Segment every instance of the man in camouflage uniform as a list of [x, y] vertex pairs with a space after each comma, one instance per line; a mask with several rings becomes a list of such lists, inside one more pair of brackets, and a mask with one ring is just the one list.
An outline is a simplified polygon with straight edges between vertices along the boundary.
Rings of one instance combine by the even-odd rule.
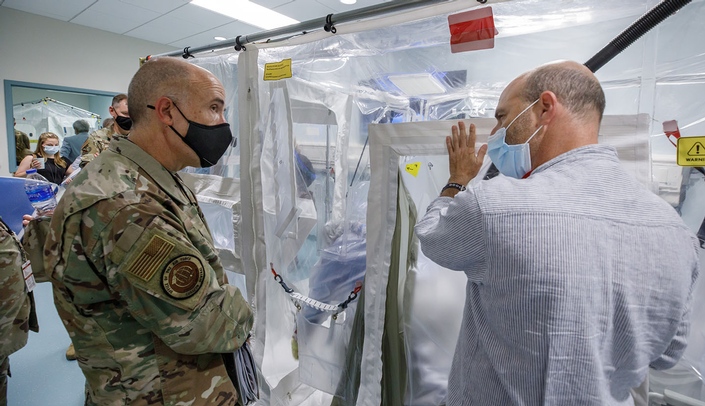
[[36, 316], [31, 323], [32, 304], [23, 273], [22, 266], [27, 260], [19, 241], [6, 223], [0, 219], [0, 406], [7, 406], [7, 377], [9, 373], [9, 356], [26, 345], [29, 330], [37, 331]]
[[173, 58], [161, 58], [143, 64], [130, 83], [130, 115], [134, 122], [129, 138], [118, 138], [74, 179], [55, 210], [45, 248], [46, 269], [53, 286], [56, 307], [74, 343], [79, 364], [86, 378], [86, 405], [233, 405], [237, 403], [237, 394], [224, 365], [224, 358], [245, 343], [253, 322], [253, 316], [248, 304], [236, 287], [228, 285], [208, 228], [193, 193], [175, 172], [186, 166], [198, 166], [202, 162], [200, 148], [191, 146], [189, 137], [198, 139], [204, 145], [213, 145], [210, 128], [216, 128], [217, 140], [227, 131], [225, 147], [216, 151], [216, 162], [233, 138], [223, 115], [225, 92], [218, 80], [206, 70]]
[[95, 131], [91, 133], [81, 147], [81, 160], [80, 167], [84, 167], [87, 163], [92, 161], [95, 157], [107, 149], [112, 139], [127, 135], [131, 127], [131, 121], [128, 109], [128, 99], [126, 94], [119, 94], [113, 97], [109, 112], [113, 120], [112, 125]]

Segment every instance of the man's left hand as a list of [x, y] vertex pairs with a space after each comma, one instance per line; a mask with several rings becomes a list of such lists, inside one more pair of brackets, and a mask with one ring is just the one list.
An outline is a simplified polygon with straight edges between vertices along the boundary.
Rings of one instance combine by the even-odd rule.
[[449, 166], [450, 174], [449, 183], [457, 183], [461, 185], [467, 185], [478, 173], [482, 165], [487, 149], [487, 145], [483, 145], [476, 151], [475, 145], [476, 141], [476, 126], [470, 123], [469, 132], [466, 132], [465, 122], [459, 121], [457, 126], [452, 126], [452, 136], [446, 137], [446, 143], [449, 155]]

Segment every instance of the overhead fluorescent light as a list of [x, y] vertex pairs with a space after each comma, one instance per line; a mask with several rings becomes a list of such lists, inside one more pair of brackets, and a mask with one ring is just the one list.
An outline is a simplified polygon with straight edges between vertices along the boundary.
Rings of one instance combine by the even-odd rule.
[[342, 4], [351, 5], [356, 3], [358, 1], [356, 0], [340, 0], [340, 1]]
[[389, 75], [388, 78], [396, 87], [408, 96], [415, 96], [437, 94], [442, 94], [446, 92], [446, 88], [430, 73], [421, 73], [419, 74]]
[[192, 0], [191, 4], [201, 7], [263, 29], [268, 30], [299, 23], [299, 21], [247, 0], [231, 0], [227, 1], [219, 0]]

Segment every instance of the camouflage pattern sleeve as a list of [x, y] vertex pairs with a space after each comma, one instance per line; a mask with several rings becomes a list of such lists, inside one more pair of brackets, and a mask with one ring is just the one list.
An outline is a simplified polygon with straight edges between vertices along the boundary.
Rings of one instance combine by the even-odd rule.
[[185, 354], [223, 353], [233, 351], [244, 343], [252, 326], [253, 316], [249, 306], [236, 287], [219, 282], [223, 272], [203, 223], [199, 221], [189, 222], [189, 214], [173, 215], [172, 211], [181, 211], [175, 204], [170, 211], [159, 205], [149, 205], [149, 195], [141, 196], [142, 204], [130, 205], [116, 211], [98, 205], [89, 215], [95, 222], [94, 229], [104, 229], [97, 240], [101, 242], [91, 249], [90, 256], [96, 262], [104, 259], [108, 282], [113, 292], [120, 292], [121, 297], [127, 304], [130, 314], [143, 326], [149, 329], [175, 352]]
[[81, 148], [81, 167], [85, 166], [89, 162], [90, 162], [101, 152], [99, 144], [96, 139], [96, 133], [94, 132], [89, 135], [89, 136], [84, 143]]
[[6, 225], [0, 221], [0, 361], [21, 348], [26, 344], [29, 327], [30, 301], [26, 289], [22, 272], [23, 257], [20, 249], [19, 242]]

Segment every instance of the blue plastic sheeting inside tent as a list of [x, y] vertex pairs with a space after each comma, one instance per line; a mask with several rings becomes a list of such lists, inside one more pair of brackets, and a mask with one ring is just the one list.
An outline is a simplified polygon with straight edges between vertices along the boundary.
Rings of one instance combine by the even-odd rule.
[[32, 214], [34, 210], [27, 197], [24, 190], [24, 178], [18, 178], [0, 177], [0, 191], [2, 191], [3, 197], [0, 207], [0, 216], [10, 227], [18, 235], [22, 229], [22, 216], [26, 214]]

